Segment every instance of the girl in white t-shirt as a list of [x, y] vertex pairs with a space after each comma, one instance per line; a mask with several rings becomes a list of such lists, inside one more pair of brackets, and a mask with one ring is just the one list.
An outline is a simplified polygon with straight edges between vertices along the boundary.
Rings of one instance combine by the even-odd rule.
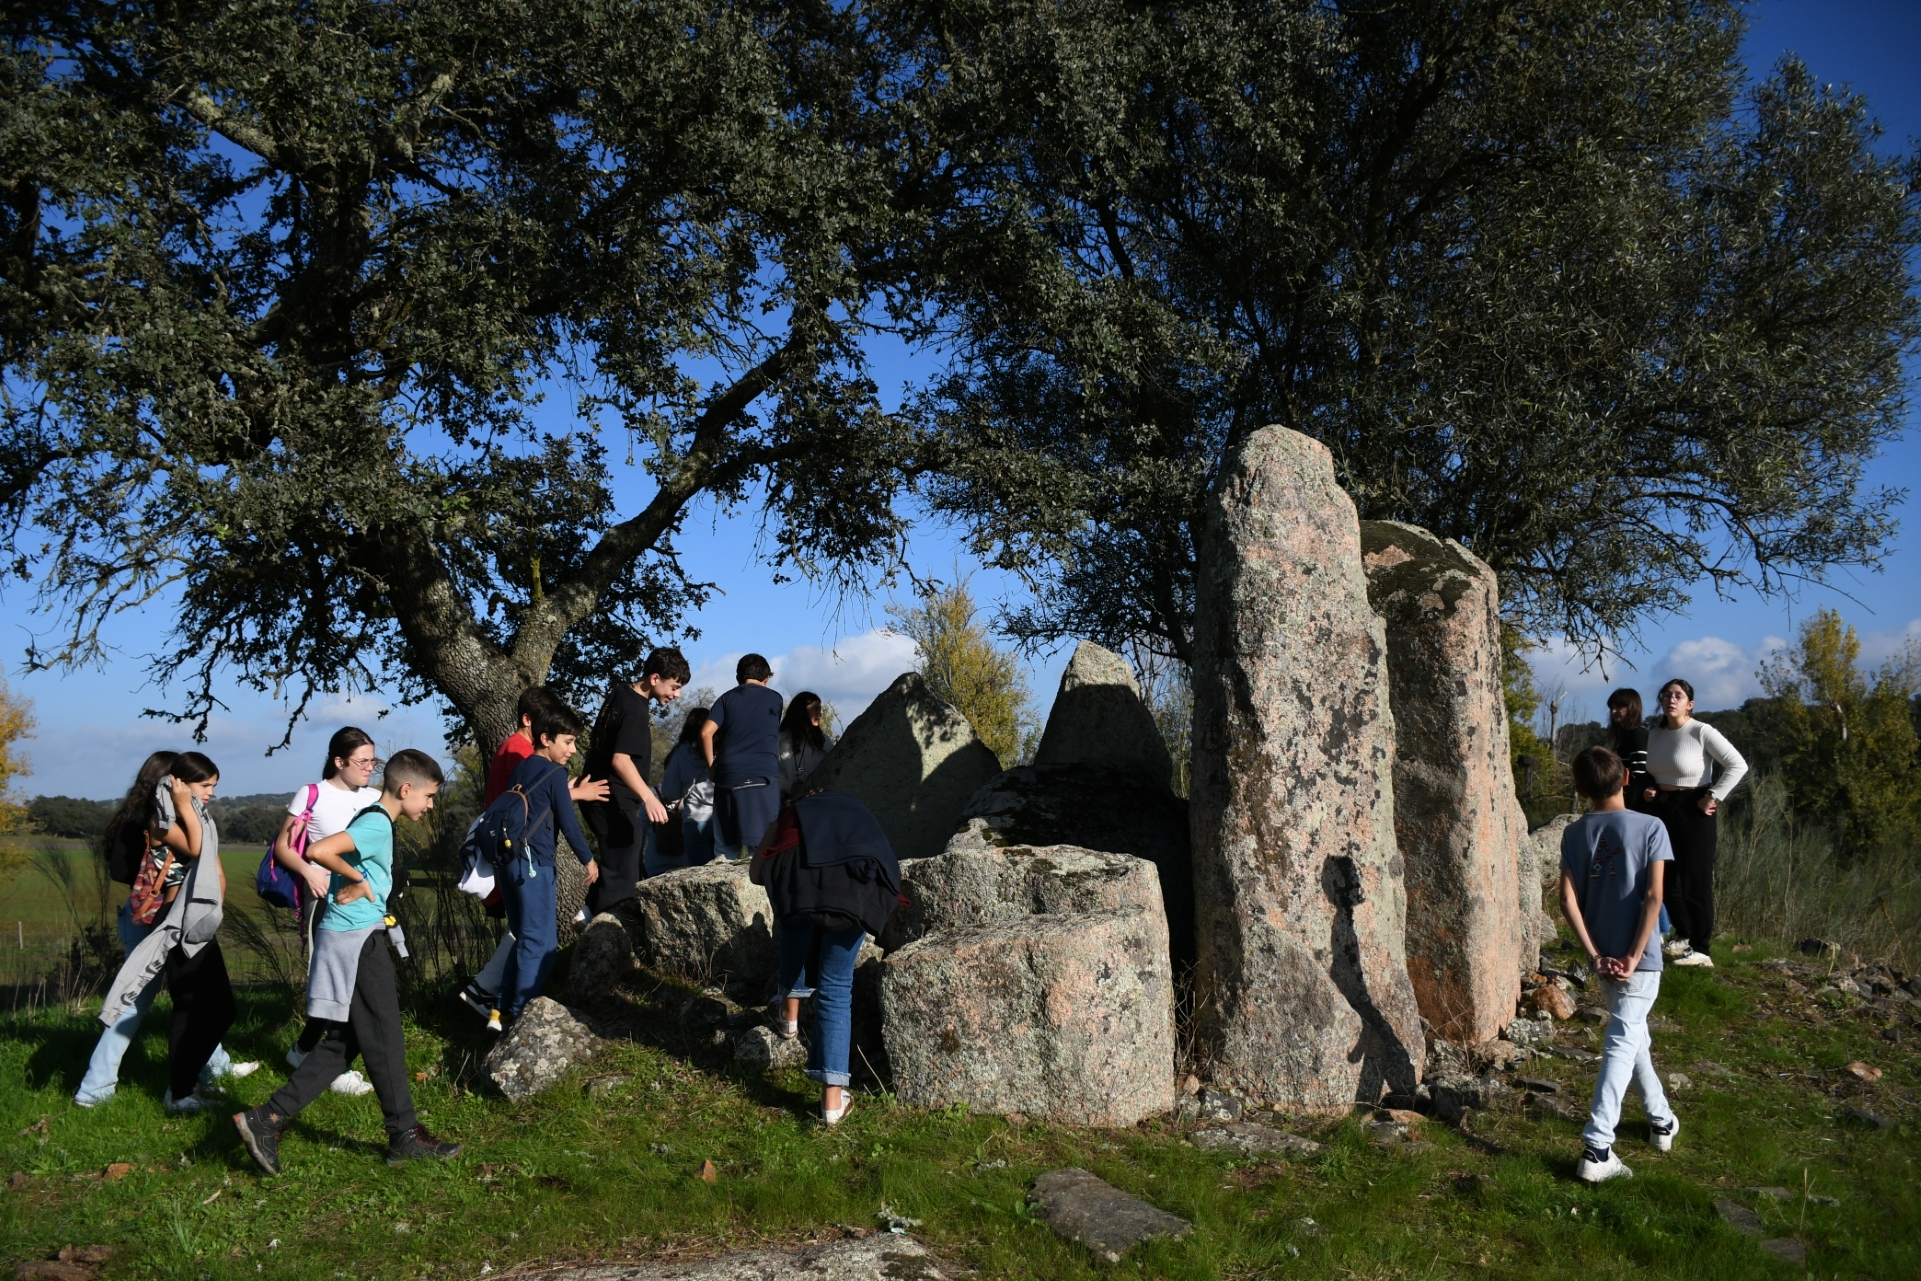
[[[380, 800], [380, 790], [369, 784], [380, 763], [371, 736], [356, 727], [344, 727], [331, 736], [321, 781], [298, 789], [288, 804], [288, 816], [274, 842], [275, 860], [306, 883], [299, 928], [304, 947], [311, 954], [313, 932], [326, 902], [330, 873], [293, 850], [291, 842], [305, 814], [307, 846], [344, 831], [354, 817]], [[330, 1028], [326, 1021], [310, 1019], [296, 1045], [287, 1052], [287, 1061], [297, 1068]], [[354, 1095], [368, 1093], [373, 1086], [355, 1069], [339, 1075], [329, 1088], [337, 1092]]]

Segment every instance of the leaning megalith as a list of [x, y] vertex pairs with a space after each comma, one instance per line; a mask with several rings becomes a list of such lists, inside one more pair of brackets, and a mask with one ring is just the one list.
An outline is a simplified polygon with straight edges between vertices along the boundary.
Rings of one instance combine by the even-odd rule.
[[898, 858], [928, 857], [940, 853], [957, 826], [964, 805], [979, 788], [1002, 771], [996, 755], [980, 741], [962, 712], [932, 695], [918, 672], [904, 673], [854, 720], [808, 779], [810, 785], [849, 792], [860, 797], [879, 820]]
[[902, 863], [903, 896], [909, 901], [896, 910], [877, 942], [889, 952], [937, 931], [969, 926], [1005, 924], [1034, 915], [1066, 915], [1113, 910], [1142, 911], [1165, 917], [1157, 869], [1151, 862], [1124, 854], [1091, 850], [1068, 845], [999, 847], [971, 841], [964, 832], [938, 857]]
[[911, 1106], [930, 1108], [964, 1105], [976, 1112], [1019, 1114], [1072, 1124], [1123, 1127], [1170, 1110], [1174, 1102], [1173, 988], [1164, 922], [1156, 912], [1124, 910], [1026, 916], [1006, 923], [941, 930], [888, 954], [882, 968], [883, 1031], [897, 1099]]
[[1085, 639], [1079, 643], [1064, 673], [1034, 758], [1034, 765], [1085, 764], [1141, 771], [1162, 788], [1171, 788], [1172, 760], [1158, 726], [1140, 696], [1139, 687], [1130, 665], [1119, 655]]
[[1523, 920], [1519, 869], [1526, 828], [1518, 825], [1504, 701], [1498, 589], [1494, 571], [1458, 543], [1398, 522], [1363, 521], [1359, 526], [1370, 601], [1385, 624], [1395, 747], [1393, 809], [1398, 846], [1405, 865], [1407, 966], [1421, 1014], [1443, 1040], [1466, 1046], [1494, 1039], [1515, 1013], [1528, 920]]
[[1070, 846], [1143, 858], [1156, 866], [1170, 937], [1171, 955], [1178, 967], [1192, 966], [1194, 958], [1192, 847], [1188, 802], [1175, 795], [1166, 780], [1132, 767], [1074, 763], [1018, 767], [1000, 774], [973, 795], [962, 812], [963, 828], [945, 847], [951, 852], [964, 846]]
[[1193, 782], [1190, 790], [1198, 940], [1197, 1024], [1213, 1078], [1246, 1094], [1298, 1108], [1333, 1108], [1415, 1088], [1426, 1050], [1406, 965], [1403, 866], [1393, 834], [1393, 727], [1383, 626], [1369, 604], [1355, 506], [1335, 482], [1331, 456], [1320, 443], [1284, 428], [1268, 426], [1243, 441], [1209, 504], [1198, 547], [1194, 655]]

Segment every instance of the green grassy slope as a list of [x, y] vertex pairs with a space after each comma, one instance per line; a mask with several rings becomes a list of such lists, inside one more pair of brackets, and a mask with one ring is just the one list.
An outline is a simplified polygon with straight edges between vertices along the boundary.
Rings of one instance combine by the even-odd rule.
[[[1424, 1145], [1372, 1146], [1356, 1118], [1285, 1123], [1328, 1143], [1318, 1158], [1260, 1163], [1199, 1152], [1163, 1121], [1113, 1133], [894, 1107], [885, 1095], [862, 1095], [847, 1123], [829, 1132], [809, 1118], [817, 1095], [797, 1073], [769, 1080], [737, 1077], [668, 1016], [678, 1000], [665, 988], [617, 1013], [636, 1031], [551, 1094], [516, 1106], [478, 1090], [475, 1063], [487, 1044], [465, 1008], [447, 1000], [408, 1031], [417, 1102], [429, 1127], [467, 1148], [450, 1164], [386, 1169], [376, 1100], [325, 1096], [285, 1138], [283, 1177], [259, 1178], [223, 1116], [169, 1120], [161, 1114], [164, 1003], [129, 1059], [120, 1097], [90, 1112], [68, 1102], [98, 1024], [58, 1010], [0, 1025], [0, 1164], [22, 1174], [0, 1196], [0, 1255], [8, 1266], [74, 1244], [119, 1247], [103, 1277], [471, 1277], [532, 1262], [656, 1256], [877, 1226], [881, 1205], [925, 1222], [917, 1232], [940, 1253], [989, 1277], [1763, 1277], [1800, 1275], [1721, 1222], [1717, 1197], [1758, 1210], [1769, 1236], [1803, 1240], [1816, 1276], [1907, 1278], [1921, 1274], [1921, 1200], [1916, 1007], [1812, 995], [1822, 974], [1784, 975], [1724, 946], [1717, 971], [1669, 970], [1657, 1014], [1656, 1065], [1693, 1079], [1673, 1095], [1685, 1126], [1672, 1156], [1654, 1154], [1632, 1103], [1619, 1146], [1637, 1177], [1594, 1189], [1573, 1181], [1578, 1125], [1527, 1111], [1476, 1115], [1468, 1135], [1429, 1120]], [[1081, 1166], [1195, 1223], [1186, 1240], [1153, 1243], [1112, 1267], [1057, 1239], [1028, 1212], [1022, 1199], [1035, 1174], [1067, 1164]], [[238, 1103], [259, 1103], [283, 1080], [285, 998], [250, 994], [230, 1048], [268, 1066], [232, 1089]], [[1593, 1071], [1566, 1057], [1528, 1062], [1518, 1074], [1552, 1081], [1583, 1111]], [[1848, 1116], [1860, 1107], [1897, 1123], [1882, 1130]], [[1871, 1084], [1846, 1070], [1857, 1059], [1883, 1071]], [[118, 1182], [99, 1177], [112, 1161], [135, 1166]], [[697, 1177], [705, 1159], [719, 1169], [712, 1185]], [[1785, 1203], [1750, 1189], [1789, 1188]], [[1568, 1028], [1570, 1048], [1594, 1034]]]

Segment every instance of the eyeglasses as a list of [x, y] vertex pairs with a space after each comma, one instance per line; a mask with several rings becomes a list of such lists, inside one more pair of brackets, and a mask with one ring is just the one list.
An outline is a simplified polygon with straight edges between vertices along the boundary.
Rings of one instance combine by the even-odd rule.
[[355, 758], [347, 758], [346, 764], [357, 768], [378, 769], [385, 763], [382, 759], [376, 757], [372, 758]]

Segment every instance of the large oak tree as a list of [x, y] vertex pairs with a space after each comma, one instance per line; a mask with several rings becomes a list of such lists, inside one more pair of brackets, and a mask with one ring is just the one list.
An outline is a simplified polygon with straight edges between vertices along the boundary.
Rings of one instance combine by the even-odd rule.
[[913, 328], [910, 252], [942, 187], [897, 142], [894, 73], [859, 8], [832, 3], [575, 0], [260, 0], [179, 2], [6, 3], [0, 115], [0, 335], [5, 365], [0, 494], [14, 531], [13, 573], [35, 582], [60, 626], [31, 649], [35, 664], [85, 662], [112, 612], [159, 597], [180, 601], [176, 630], [153, 635], [157, 671], [190, 684], [189, 714], [204, 721], [224, 672], [291, 697], [400, 679], [411, 697], [438, 697], [482, 744], [503, 738], [528, 683], [597, 684], [674, 631], [707, 589], [680, 570], [675, 535], [696, 499], [760, 509], [770, 560], [790, 571], [856, 576], [889, 563], [901, 543], [895, 495], [915, 464], [909, 432], [879, 407], [860, 344], [877, 327]]

